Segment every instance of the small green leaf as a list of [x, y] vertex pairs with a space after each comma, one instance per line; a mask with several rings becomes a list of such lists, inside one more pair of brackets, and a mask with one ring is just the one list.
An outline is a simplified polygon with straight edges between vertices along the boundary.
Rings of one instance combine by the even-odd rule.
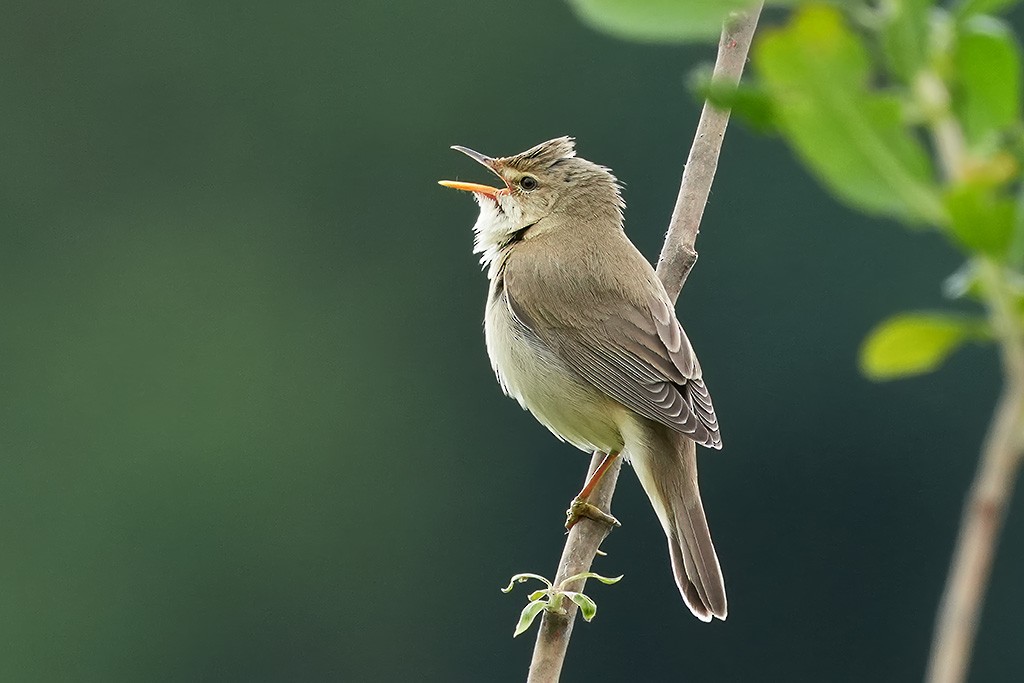
[[507, 586], [500, 590], [504, 593], [508, 593], [512, 591], [516, 583], [523, 583], [530, 579], [534, 579], [542, 582], [550, 588], [553, 586], [550, 581], [544, 577], [536, 574], [528, 573], [521, 573], [513, 576]]
[[744, 9], [754, 4], [749, 0], [568, 0], [581, 20], [595, 28], [620, 38], [644, 42], [678, 43], [683, 42], [714, 42], [720, 35], [723, 23], [731, 11]]
[[911, 223], [923, 222], [942, 224], [946, 219], [929, 156], [904, 120], [901, 101], [894, 96], [871, 90], [872, 75], [868, 53], [857, 34], [847, 27], [838, 9], [812, 4], [798, 11], [787, 27], [767, 31], [755, 47], [754, 60], [762, 80], [773, 97], [780, 129], [807, 164], [838, 196], [858, 208], [871, 213], [892, 216]]
[[1004, 260], [1014, 232], [1015, 216], [1015, 200], [1002, 196], [999, 190], [986, 183], [970, 182], [950, 187], [945, 196], [945, 204], [950, 218], [949, 229], [957, 241], [969, 250], [986, 254], [1000, 260]]
[[567, 578], [562, 582], [561, 586], [566, 586], [577, 581], [587, 579], [595, 579], [607, 585], [615, 584], [622, 579], [624, 575], [620, 575], [617, 577], [605, 577], [593, 572], [584, 572]]
[[937, 313], [907, 313], [897, 315], [884, 321], [870, 333], [861, 347], [860, 364], [865, 375], [876, 380], [884, 380], [926, 373], [935, 369], [955, 350], [967, 341], [985, 337], [986, 323], [980, 319]]
[[1021, 94], [1019, 49], [1013, 33], [1005, 23], [992, 17], [977, 16], [964, 23], [960, 29], [953, 56], [953, 62], [956, 74], [953, 105], [969, 143], [975, 148], [987, 152], [996, 147], [1002, 133], [1020, 119], [1020, 100]]
[[620, 575], [616, 577], [605, 577], [597, 574], [591, 573], [587, 573], [591, 575], [587, 578], [593, 578], [599, 581], [604, 584], [611, 585], [621, 581], [624, 575]]
[[535, 600], [527, 604], [522, 611], [518, 622], [514, 632], [514, 638], [529, 629], [538, 614], [547, 607], [547, 602], [540, 600]]
[[1021, 1], [1019, 0], [962, 0], [955, 9], [955, 13], [958, 18], [967, 18], [974, 15], [981, 14], [994, 14], [1005, 10]]
[[535, 591], [528, 596], [528, 600], [533, 601], [539, 600], [550, 593], [550, 589], [540, 589]]
[[878, 4], [883, 20], [881, 35], [883, 54], [887, 61], [891, 70], [905, 83], [910, 83], [927, 61], [928, 51], [929, 16], [932, 8], [932, 0], [883, 0]]
[[566, 592], [565, 595], [569, 597], [579, 608], [581, 614], [585, 621], [590, 622], [596, 614], [597, 609], [597, 605], [591, 598], [580, 592]]

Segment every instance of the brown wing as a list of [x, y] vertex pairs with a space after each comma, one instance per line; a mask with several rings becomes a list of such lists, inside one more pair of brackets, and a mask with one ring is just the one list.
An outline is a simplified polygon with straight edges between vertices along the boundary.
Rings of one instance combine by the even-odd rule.
[[722, 448], [717, 418], [694, 351], [667, 301], [657, 298], [640, 307], [622, 297], [610, 301], [603, 297], [600, 306], [590, 301], [586, 311], [575, 310], [569, 306], [557, 307], [567, 312], [560, 316], [541, 296], [528, 301], [517, 297], [513, 283], [506, 281], [506, 297], [513, 315], [580, 375], [600, 390], [642, 416], [665, 425], [708, 447]]

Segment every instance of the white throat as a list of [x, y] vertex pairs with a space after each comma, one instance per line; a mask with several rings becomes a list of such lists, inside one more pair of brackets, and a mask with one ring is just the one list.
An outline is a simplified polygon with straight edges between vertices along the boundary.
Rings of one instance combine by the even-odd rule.
[[508, 243], [509, 237], [522, 228], [523, 217], [520, 209], [512, 198], [505, 195], [499, 195], [494, 199], [484, 195], [473, 194], [480, 207], [480, 213], [474, 227], [474, 253], [481, 253], [481, 263], [485, 268], [490, 266], [487, 277], [492, 278], [497, 258], [504, 246]]

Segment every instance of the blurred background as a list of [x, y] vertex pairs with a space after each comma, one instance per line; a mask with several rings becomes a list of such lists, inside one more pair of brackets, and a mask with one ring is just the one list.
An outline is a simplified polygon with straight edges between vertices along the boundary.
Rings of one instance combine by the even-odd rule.
[[[437, 186], [437, 178], [487, 179], [481, 168], [447, 147], [457, 143], [502, 156], [561, 134], [575, 135], [580, 155], [611, 167], [626, 184], [627, 231], [649, 258], [658, 253], [699, 109], [683, 84], [691, 68], [714, 57], [713, 47], [670, 48], [627, 44], [589, 31], [561, 1], [138, 3], [8, 3], [0, 29], [0, 621], [0, 681], [523, 681], [534, 636], [510, 637], [527, 591], [498, 592], [516, 572], [553, 573], [563, 541], [563, 511], [583, 480], [588, 457], [557, 441], [497, 389], [480, 330], [486, 282], [471, 248], [472, 198]], [[698, 245], [701, 258], [680, 300], [679, 313], [699, 353], [723, 426], [725, 451], [701, 454], [702, 491], [730, 594], [730, 620], [704, 625], [687, 613], [673, 584], [662, 532], [631, 470], [624, 470], [613, 511], [625, 525], [607, 540], [595, 570], [626, 577], [617, 587], [591, 586], [599, 617], [576, 628], [563, 681], [904, 681], [920, 679], [965, 492], [1000, 381], [993, 351], [968, 347], [937, 374], [890, 384], [871, 384], [856, 372], [856, 347], [875, 322], [898, 310], [943, 306], [939, 283], [960, 264], [942, 238], [867, 219], [837, 205], [798, 167], [781, 143], [736, 124], [730, 131]], [[1019, 496], [1009, 516], [979, 637], [973, 680], [1013, 681], [1024, 667], [1021, 627], [1024, 504]]]

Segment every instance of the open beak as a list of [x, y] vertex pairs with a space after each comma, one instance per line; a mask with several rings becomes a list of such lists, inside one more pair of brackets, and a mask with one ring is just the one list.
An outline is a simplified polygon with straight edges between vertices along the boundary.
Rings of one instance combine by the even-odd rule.
[[[491, 186], [475, 183], [445, 180], [439, 181], [439, 185], [459, 190], [472, 192], [484, 195], [496, 200], [497, 195], [508, 192], [508, 187], [502, 188], [496, 188]], [[463, 146], [455, 145], [450, 148], [461, 152], [483, 165], [493, 172], [498, 175], [494, 165], [494, 159]]]
[[463, 182], [457, 181], [442, 180], [437, 182], [443, 186], [459, 190], [479, 193], [494, 198], [503, 190], [494, 187], [476, 183]]

